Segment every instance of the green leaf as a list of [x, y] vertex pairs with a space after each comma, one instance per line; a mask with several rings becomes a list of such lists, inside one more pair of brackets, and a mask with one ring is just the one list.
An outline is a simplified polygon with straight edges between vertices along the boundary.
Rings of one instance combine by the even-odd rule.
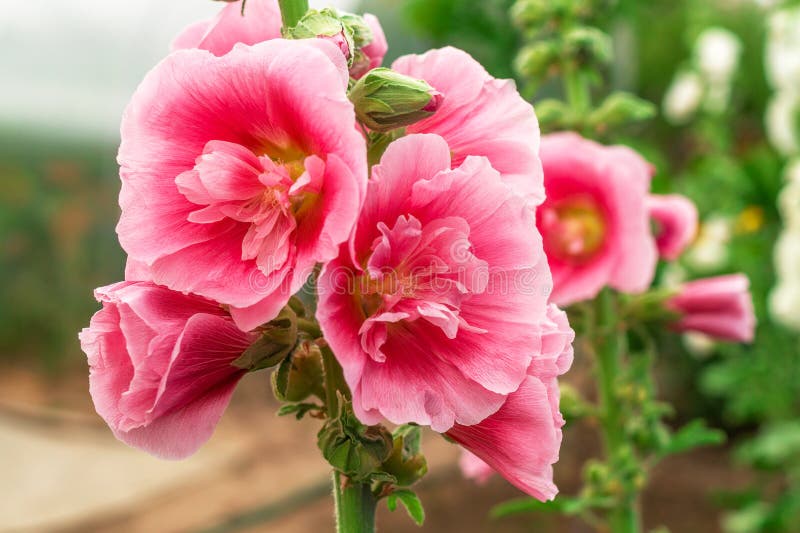
[[718, 445], [724, 443], [726, 439], [725, 433], [720, 430], [707, 427], [705, 421], [699, 419], [691, 422], [684, 426], [671, 436], [667, 443], [660, 451], [663, 456], [681, 453], [697, 447], [705, 446]]
[[395, 512], [398, 500], [404, 505], [409, 515], [415, 522], [419, 526], [423, 525], [425, 518], [425, 513], [422, 504], [417, 495], [413, 491], [405, 489], [393, 491], [387, 498], [387, 506], [390, 511]]
[[591, 502], [585, 499], [559, 496], [554, 500], [543, 502], [530, 498], [522, 498], [508, 501], [494, 507], [491, 512], [491, 516], [495, 518], [518, 514], [539, 512], [548, 513], [555, 513], [567, 515], [575, 515], [579, 514], [591, 506]]

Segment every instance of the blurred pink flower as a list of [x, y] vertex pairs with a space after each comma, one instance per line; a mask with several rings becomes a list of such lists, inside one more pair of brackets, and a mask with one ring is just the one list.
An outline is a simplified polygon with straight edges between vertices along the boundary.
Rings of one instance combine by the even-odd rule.
[[388, 43], [381, 25], [377, 17], [371, 14], [364, 14], [364, 19], [372, 32], [373, 38], [372, 42], [362, 48], [362, 52], [366, 55], [369, 60], [369, 70], [380, 67], [388, 50]]
[[227, 3], [213, 19], [194, 23], [187, 27], [172, 43], [172, 50], [195, 48], [207, 50], [217, 56], [221, 56], [232, 50], [235, 44], [239, 43], [250, 45], [273, 39], [281, 38], [281, 15], [277, 0], [247, 0], [244, 17], [242, 13], [242, 0]]
[[486, 483], [496, 471], [484, 461], [468, 450], [463, 449], [459, 458], [459, 467], [464, 477], [472, 480], [481, 485]]
[[647, 203], [652, 168], [637, 153], [623, 146], [604, 146], [573, 133], [559, 133], [543, 136], [540, 152], [544, 168], [544, 180], [547, 199], [537, 211], [537, 225], [542, 235], [554, 283], [551, 301], [563, 306], [595, 297], [606, 284], [623, 292], [635, 293], [646, 290], [653, 279], [657, 260], [656, 242], [651, 234]]
[[393, 62], [392, 69], [409, 76], [425, 81], [444, 96], [435, 114], [408, 127], [408, 133], [434, 133], [443, 137], [451, 148], [453, 168], [457, 167], [469, 156], [486, 156], [505, 181], [532, 204], [540, 204], [545, 197], [542, 179], [542, 166], [539, 156], [539, 125], [532, 106], [519, 95], [513, 81], [495, 79], [475, 60], [466, 52], [450, 47], [421, 54], [404, 56]]
[[178, 459], [192, 454], [209, 439], [244, 371], [231, 365], [255, 339], [256, 333], [243, 333], [217, 303], [191, 295], [186, 295], [146, 282], [124, 282], [96, 289], [95, 294], [104, 307], [93, 316], [89, 327], [82, 330], [79, 337], [90, 366], [90, 390], [97, 412], [108, 424], [117, 438], [124, 442], [161, 458]]
[[647, 199], [647, 204], [650, 215], [657, 225], [656, 242], [659, 253], [666, 260], [676, 260], [694, 239], [698, 228], [698, 215], [697, 208], [691, 200], [681, 195], [650, 195]]
[[466, 476], [480, 480], [487, 478], [493, 469], [522, 491], [540, 500], [551, 500], [558, 492], [553, 480], [553, 465], [558, 459], [564, 421], [559, 409], [559, 393], [557, 376], [564, 373], [572, 363], [574, 332], [570, 329], [565, 312], [552, 305], [548, 309], [548, 320], [538, 328], [541, 339], [528, 372], [528, 376], [518, 389], [510, 395], [500, 410], [476, 425], [466, 426], [457, 424], [446, 433], [474, 456], [462, 456], [461, 466]]
[[291, 41], [275, 40], [251, 46], [238, 45], [224, 57], [215, 57], [203, 50], [186, 50], [173, 53], [149, 73], [132, 98], [123, 119], [119, 154], [122, 215], [117, 229], [122, 246], [135, 262], [146, 264], [153, 281], [177, 291], [194, 293], [230, 306], [233, 319], [245, 332], [273, 318], [292, 295], [300, 289], [316, 264], [336, 257], [339, 244], [346, 241], [355, 223], [366, 186], [366, 151], [363, 137], [353, 128], [355, 114], [346, 94], [348, 76], [344, 60], [334, 46], [320, 40]]
[[675, 324], [676, 330], [699, 332], [721, 340], [737, 342], [751, 342], [754, 337], [756, 322], [752, 300], [749, 290], [749, 279], [743, 274], [728, 275], [701, 279], [683, 284], [678, 295], [671, 298], [666, 304], [668, 309], [681, 315]]
[[395, 423], [416, 422], [443, 433], [456, 423], [474, 425], [496, 411], [525, 378], [537, 339], [536, 326], [544, 320], [551, 280], [532, 212], [505, 183], [484, 157], [469, 157], [451, 171], [450, 146], [438, 135], [410, 135], [391, 143], [378, 166], [373, 167], [366, 201], [349, 249], [343, 246], [339, 257], [326, 265], [320, 279], [318, 317], [325, 336], [341, 364], [352, 392], [355, 414], [366, 423], [377, 423], [384, 417]]

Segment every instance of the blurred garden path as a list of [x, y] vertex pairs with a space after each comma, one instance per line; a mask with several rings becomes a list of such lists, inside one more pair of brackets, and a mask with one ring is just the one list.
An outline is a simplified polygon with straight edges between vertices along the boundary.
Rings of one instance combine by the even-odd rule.
[[[0, 532], [95, 533], [230, 533], [234, 532], [297, 533], [333, 531], [333, 523], [328, 485], [328, 470], [315, 445], [318, 421], [276, 417], [266, 373], [250, 375], [243, 381], [213, 438], [197, 455], [183, 462], [163, 462], [117, 442], [91, 408], [83, 367], [49, 380], [27, 370], [0, 367]], [[431, 470], [418, 489], [428, 515], [425, 526], [417, 529], [401, 509], [392, 514], [381, 504], [378, 509], [382, 533], [457, 531], [461, 533], [520, 533], [533, 530], [551, 533], [590, 533], [579, 522], [542, 515], [493, 520], [488, 513], [495, 504], [521, 495], [496, 475], [483, 488], [462, 480], [457, 468], [458, 448], [429, 433], [423, 443]], [[719, 533], [714, 493], [742, 485], [749, 477], [727, 468], [726, 455], [719, 450], [703, 450], [668, 460], [654, 472], [653, 487], [645, 496], [649, 525], [665, 524], [682, 533]], [[564, 493], [570, 493], [577, 486], [582, 458], [593, 453], [597, 445], [591, 433], [577, 427], [569, 433], [555, 474]]]

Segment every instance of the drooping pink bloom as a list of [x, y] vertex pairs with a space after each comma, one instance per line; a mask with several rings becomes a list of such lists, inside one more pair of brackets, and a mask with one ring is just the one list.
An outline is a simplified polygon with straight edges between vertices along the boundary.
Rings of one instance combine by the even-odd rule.
[[651, 234], [647, 202], [651, 171], [650, 166], [635, 152], [623, 146], [603, 146], [573, 133], [558, 133], [543, 136], [540, 152], [544, 168], [547, 199], [537, 211], [537, 225], [542, 235], [554, 283], [554, 292], [550, 300], [562, 306], [593, 297], [605, 286], [632, 293], [644, 291], [650, 284], [654, 276], [657, 257], [655, 240]]
[[82, 330], [79, 337], [90, 366], [90, 390], [97, 412], [108, 423], [117, 439], [161, 458], [178, 459], [192, 454], [209, 439], [229, 401], [235, 386], [246, 371], [230, 365], [255, 340], [256, 334], [242, 332], [217, 303], [191, 295], [184, 295], [148, 282], [123, 282], [97, 289], [94, 293], [103, 306], [92, 318], [89, 327]]
[[355, 413], [365, 423], [376, 423], [384, 417], [395, 423], [416, 422], [443, 433], [455, 424], [475, 424], [496, 411], [523, 380], [534, 353], [526, 348], [536, 342], [536, 325], [544, 319], [551, 280], [531, 211], [483, 157], [469, 157], [451, 171], [450, 146], [438, 135], [411, 135], [393, 142], [372, 172], [367, 198], [348, 252], [344, 245], [338, 258], [327, 264], [318, 283], [319, 303], [317, 316], [325, 336], [341, 364], [352, 392]]
[[513, 81], [495, 79], [467, 53], [451, 47], [447, 47], [422, 54], [404, 56], [393, 62], [392, 69], [411, 77], [424, 80], [444, 96], [435, 114], [408, 127], [408, 133], [434, 133], [443, 137], [451, 148], [453, 168], [459, 166], [467, 156], [485, 156], [490, 160], [492, 167], [499, 171], [504, 181], [512, 186], [527, 200], [533, 204], [540, 204], [545, 197], [542, 179], [542, 166], [538, 155], [540, 133], [537, 119], [531, 105], [520, 96]]
[[553, 465], [558, 459], [564, 421], [559, 409], [559, 393], [557, 376], [564, 373], [572, 363], [574, 333], [569, 326], [565, 313], [552, 305], [548, 307], [548, 318], [539, 328], [539, 341], [534, 347], [534, 356], [526, 378], [517, 391], [510, 394], [500, 410], [476, 425], [468, 426], [457, 424], [446, 433], [475, 457], [462, 457], [462, 470], [467, 466], [466, 474], [479, 479], [488, 477], [492, 469], [496, 471], [521, 490], [540, 500], [551, 500], [558, 492], [553, 480]]
[[656, 242], [660, 256], [667, 260], [674, 260], [678, 258], [693, 240], [697, 232], [698, 224], [698, 215], [697, 208], [691, 200], [681, 195], [651, 195], [646, 199], [650, 215], [657, 225]]
[[673, 327], [680, 331], [693, 331], [702, 333], [718, 339], [736, 342], [751, 342], [754, 336], [756, 323], [752, 300], [749, 290], [749, 280], [743, 273], [696, 280], [683, 284], [679, 294], [667, 301], [666, 305], [668, 309], [681, 315]]
[[372, 69], [380, 67], [388, 50], [388, 43], [378, 18], [371, 14], [364, 14], [363, 17], [372, 33], [373, 40], [361, 49], [364, 55], [366, 61], [362, 64], [354, 64], [349, 71], [352, 77], [358, 79]]
[[354, 129], [355, 114], [346, 94], [348, 76], [344, 60], [334, 46], [320, 40], [291, 41], [273, 40], [250, 47], [239, 45], [223, 57], [215, 57], [203, 50], [186, 50], [173, 53], [149, 73], [136, 92], [123, 118], [121, 145], [118, 158], [122, 183], [120, 198], [122, 213], [117, 229], [122, 246], [134, 260], [148, 266], [153, 281], [177, 291], [197, 294], [230, 306], [233, 318], [245, 332], [271, 319], [302, 285], [316, 264], [335, 257], [354, 226], [366, 186], [366, 151], [363, 137]]
[[227, 3], [213, 19], [194, 23], [187, 27], [172, 43], [172, 50], [195, 48], [207, 50], [217, 56], [221, 56], [232, 50], [235, 44], [239, 43], [250, 45], [281, 37], [282, 20], [277, 0], [247, 0], [244, 16], [242, 12], [242, 0]]

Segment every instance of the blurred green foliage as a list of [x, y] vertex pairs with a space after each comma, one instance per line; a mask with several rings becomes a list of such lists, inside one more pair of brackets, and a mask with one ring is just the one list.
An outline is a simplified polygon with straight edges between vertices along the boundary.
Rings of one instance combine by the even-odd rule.
[[66, 360], [82, 360], [77, 334], [98, 306], [91, 295], [94, 288], [122, 278], [124, 260], [113, 230], [119, 213], [116, 198], [119, 186], [113, 145], [95, 146], [80, 141], [47, 139], [39, 136], [0, 131], [0, 277], [0, 358], [44, 366], [55, 371]]

